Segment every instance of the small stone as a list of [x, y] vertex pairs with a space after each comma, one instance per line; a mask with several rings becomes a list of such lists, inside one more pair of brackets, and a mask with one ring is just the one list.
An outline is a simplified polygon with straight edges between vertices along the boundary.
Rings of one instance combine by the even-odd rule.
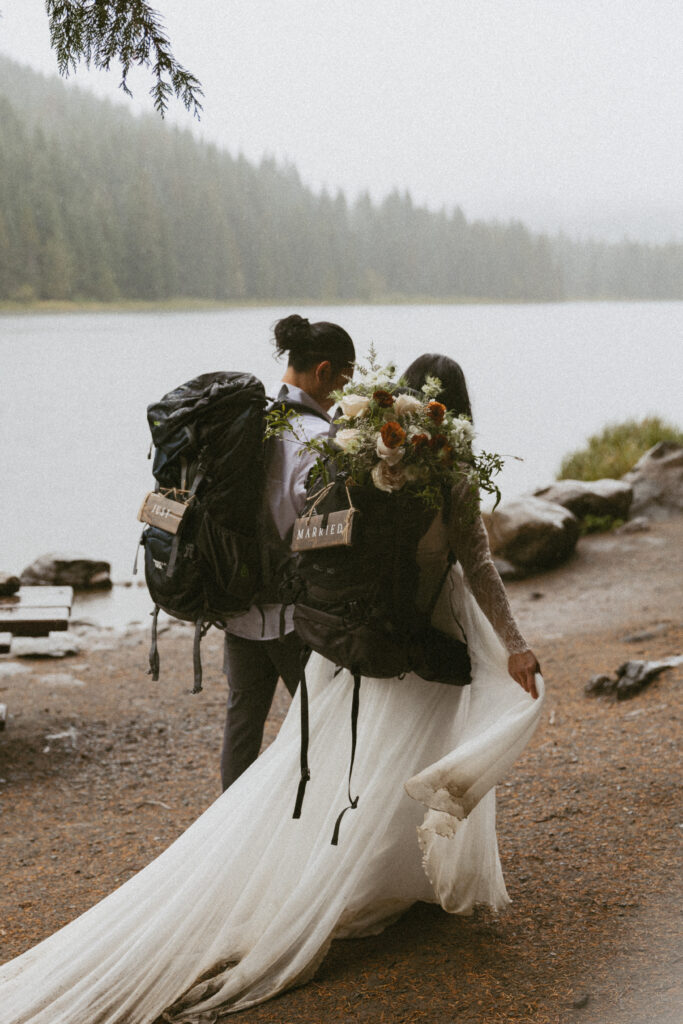
[[14, 594], [19, 590], [21, 583], [18, 576], [5, 572], [0, 572], [0, 596], [10, 596]]
[[589, 695], [600, 695], [614, 692], [617, 686], [618, 680], [606, 674], [598, 674], [591, 677], [584, 687], [584, 692]]
[[645, 516], [639, 516], [626, 522], [616, 529], [614, 532], [618, 534], [632, 534], [642, 532], [646, 532], [650, 530], [650, 522]]
[[655, 638], [657, 635], [665, 633], [669, 626], [665, 623], [661, 623], [648, 629], [625, 635], [619, 639], [623, 642], [636, 643], [644, 642]]
[[70, 674], [64, 673], [52, 673], [42, 676], [36, 677], [36, 681], [45, 685], [54, 686], [64, 686], [81, 688], [85, 686], [85, 682]]
[[590, 993], [585, 992], [573, 1000], [572, 1005], [573, 1008], [578, 1009], [584, 1008], [588, 1003], [590, 999]]

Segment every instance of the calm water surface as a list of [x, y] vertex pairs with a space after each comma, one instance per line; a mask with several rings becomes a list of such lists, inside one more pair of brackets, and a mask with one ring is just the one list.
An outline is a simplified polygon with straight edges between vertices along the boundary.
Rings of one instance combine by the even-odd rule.
[[[43, 551], [74, 550], [112, 561], [114, 579], [129, 578], [140, 529], [135, 517], [142, 498], [151, 485], [146, 406], [183, 381], [202, 372], [234, 369], [255, 372], [273, 389], [283, 367], [273, 359], [269, 333], [272, 322], [293, 309], [274, 307], [204, 312], [0, 316], [0, 452], [2, 475], [0, 569], [19, 571]], [[382, 361], [395, 360], [401, 369], [423, 351], [444, 352], [461, 362], [470, 387], [479, 446], [509, 456], [499, 481], [505, 497], [549, 483], [565, 454], [607, 423], [655, 413], [681, 423], [680, 382], [683, 377], [683, 303], [574, 303], [570, 304], [467, 306], [358, 306], [297, 308], [304, 316], [338, 322], [348, 329], [361, 356], [373, 342]]]

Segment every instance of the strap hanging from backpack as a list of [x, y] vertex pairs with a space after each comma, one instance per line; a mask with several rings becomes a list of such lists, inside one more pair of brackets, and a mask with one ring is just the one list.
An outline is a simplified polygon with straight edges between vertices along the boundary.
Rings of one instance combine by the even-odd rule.
[[157, 643], [157, 628], [159, 611], [160, 611], [159, 605], [155, 604], [154, 609], [152, 613], [151, 642], [149, 657], [149, 667], [148, 674], [151, 674], [154, 681], [158, 681], [160, 662]]
[[349, 804], [342, 810], [337, 819], [335, 825], [331, 845], [338, 845], [340, 827], [342, 819], [346, 812], [351, 809], [356, 809], [359, 800], [359, 796], [351, 797], [351, 781], [356, 749], [357, 737], [357, 729], [359, 709], [359, 696], [361, 680], [360, 674], [354, 672], [354, 686], [352, 702], [351, 724], [352, 728], [352, 744], [350, 764], [349, 768], [348, 787]]
[[[166, 574], [169, 579], [172, 577], [174, 572], [178, 553], [181, 531], [179, 530], [174, 536], [171, 548]], [[200, 459], [199, 465], [191, 487], [187, 496], [187, 504], [189, 504], [193, 498], [199, 485], [203, 481], [205, 474], [205, 469], [203, 464]], [[200, 685], [201, 683], [201, 668], [200, 670]]]
[[205, 623], [202, 619], [198, 619], [195, 625], [193, 652], [194, 684], [191, 692], [195, 694], [202, 691], [202, 680], [203, 676], [201, 660], [200, 645], [202, 639], [209, 630], [211, 623]]
[[308, 696], [305, 673], [305, 666], [311, 650], [304, 646], [301, 652], [301, 670], [299, 686], [301, 715], [301, 741], [300, 764], [300, 780], [298, 788], [293, 816], [294, 820], [300, 818], [306, 786], [311, 777], [308, 762], [309, 724], [309, 717]]

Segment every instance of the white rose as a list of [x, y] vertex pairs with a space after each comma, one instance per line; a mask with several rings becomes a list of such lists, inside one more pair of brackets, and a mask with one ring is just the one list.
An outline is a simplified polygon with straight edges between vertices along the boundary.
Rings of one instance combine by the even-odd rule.
[[357, 394], [348, 394], [343, 396], [340, 403], [343, 412], [348, 418], [362, 417], [367, 414], [371, 398]]
[[419, 435], [423, 435], [429, 438], [432, 436], [430, 431], [421, 426], [413, 424], [407, 428], [407, 437], [410, 442], [413, 438]]
[[403, 458], [405, 451], [404, 447], [392, 448], [388, 447], [382, 439], [381, 434], [377, 434], [376, 447], [377, 453], [381, 459], [385, 461], [388, 465], [393, 466]]
[[371, 476], [374, 485], [379, 489], [388, 492], [399, 490], [404, 486], [407, 478], [404, 468], [400, 466], [391, 466], [385, 461], [381, 461], [372, 469]]
[[395, 398], [394, 411], [396, 416], [407, 415], [413, 415], [418, 413], [422, 410], [423, 406], [422, 402], [417, 398], [413, 396], [404, 394], [400, 394]]
[[356, 428], [348, 428], [337, 431], [333, 441], [344, 451], [352, 451], [358, 446], [358, 442], [361, 436], [360, 430]]

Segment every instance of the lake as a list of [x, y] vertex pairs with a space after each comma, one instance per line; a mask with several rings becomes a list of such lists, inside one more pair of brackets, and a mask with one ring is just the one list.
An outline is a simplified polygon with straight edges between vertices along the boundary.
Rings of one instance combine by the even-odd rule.
[[[284, 368], [273, 359], [269, 332], [274, 320], [293, 311], [291, 306], [211, 311], [0, 315], [0, 430], [2, 479], [0, 569], [18, 571], [46, 551], [76, 551], [111, 561], [114, 579], [129, 579], [140, 531], [136, 517], [143, 495], [152, 488], [146, 406], [188, 378], [214, 370], [250, 370], [274, 388]], [[536, 305], [470, 305], [293, 307], [311, 320], [337, 321], [351, 333], [361, 358], [373, 343], [382, 362], [396, 360], [400, 370], [423, 351], [443, 352], [460, 361], [469, 383], [478, 445], [508, 457], [499, 481], [505, 498], [548, 483], [556, 474], [562, 457], [608, 423], [656, 413], [680, 425], [683, 370], [683, 303], [565, 303]], [[100, 619], [111, 613], [111, 601], [99, 601]], [[133, 591], [116, 599], [132, 608]], [[148, 600], [136, 593], [135, 604]]]

